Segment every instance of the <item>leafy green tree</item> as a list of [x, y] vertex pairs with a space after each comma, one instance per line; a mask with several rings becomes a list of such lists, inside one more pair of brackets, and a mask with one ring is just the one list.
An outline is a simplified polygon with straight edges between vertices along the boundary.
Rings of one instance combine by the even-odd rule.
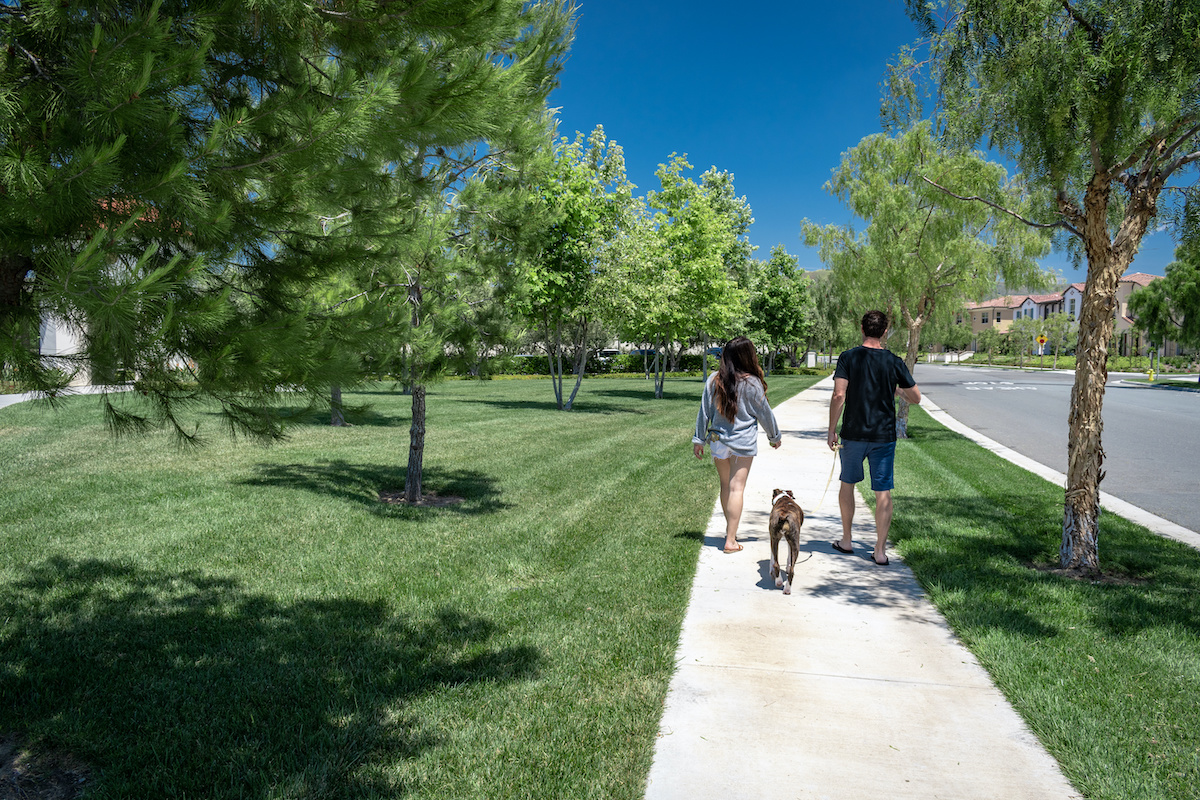
[[648, 194], [647, 203], [654, 211], [652, 222], [655, 241], [652, 245], [640, 244], [647, 261], [640, 264], [626, 263], [628, 280], [624, 281], [630, 301], [624, 316], [632, 325], [655, 349], [655, 398], [662, 398], [669, 347], [682, 349], [682, 343], [698, 330], [721, 330], [729, 324], [741, 302], [743, 294], [727, 271], [725, 257], [735, 239], [730, 219], [718, 211], [704, 187], [683, 176], [683, 171], [692, 169], [686, 158], [672, 154], [670, 162], [659, 166], [656, 172], [661, 188]]
[[836, 350], [855, 346], [861, 339], [861, 332], [858, 319], [855, 319], [852, 309], [856, 305], [844, 291], [840, 291], [831, 272], [827, 270], [822, 270], [812, 274], [811, 295], [815, 312], [813, 329], [811, 334], [813, 342], [821, 349], [828, 348], [828, 355], [831, 362]]
[[[730, 236], [722, 256], [726, 272], [741, 289], [749, 291], [751, 287], [754, 261], [752, 256], [758, 248], [749, 242], [749, 230], [754, 221], [751, 207], [744, 196], [738, 196], [734, 187], [734, 174], [713, 167], [701, 174], [701, 184], [715, 212], [728, 223]], [[712, 341], [730, 339], [728, 322], [716, 328], [709, 326], [710, 320], [704, 319], [697, 336], [705, 353]], [[704, 378], [708, 376], [708, 357], [702, 359]], [[723, 321], [728, 318], [719, 314], [717, 319]], [[738, 310], [734, 308], [734, 317]]]
[[[950, 151], [940, 145], [928, 123], [920, 123], [895, 137], [880, 134], [867, 137], [847, 153], [825, 188], [868, 224], [860, 235], [847, 226], [803, 224], [805, 242], [819, 247], [822, 260], [830, 265], [840, 290], [856, 293], [871, 306], [887, 308], [894, 328], [907, 330], [905, 361], [911, 371], [915, 368], [922, 327], [941, 310], [960, 307], [965, 299], [983, 296], [999, 277], [1010, 283], [1034, 284], [1044, 281], [1035, 259], [1046, 252], [1046, 240], [1009, 217], [983, 205], [948, 197], [930, 182], [949, 182], [972, 186], [974, 191], [1004, 198], [1018, 208], [1024, 201], [1020, 186], [1009, 180], [1003, 168], [975, 153]], [[898, 435], [905, 435], [908, 405], [901, 399], [897, 417]]]
[[[580, 132], [572, 142], [563, 139], [555, 152], [554, 164], [545, 180], [540, 201], [541, 235], [531, 256], [525, 314], [535, 327], [549, 362], [557, 406], [561, 410], [570, 410], [580, 387], [594, 335], [600, 323], [602, 303], [597, 296], [597, 284], [613, 258], [613, 244], [629, 221], [633, 202], [632, 185], [626, 177], [622, 147], [606, 139], [600, 125], [585, 140]], [[564, 402], [564, 358], [571, 364], [576, 383]]]
[[787, 253], [783, 245], [779, 244], [772, 248], [770, 260], [760, 263], [753, 277], [749, 303], [749, 334], [759, 345], [767, 348], [767, 374], [774, 370], [774, 360], [778, 350], [802, 341], [807, 337], [812, 326], [813, 313], [809, 296], [809, 279], [798, 266], [798, 260]]
[[1053, 368], [1057, 370], [1057, 364], [1061, 351], [1077, 339], [1077, 328], [1074, 319], [1065, 312], [1061, 312], [1048, 315], [1042, 321], [1043, 325], [1042, 329], [1047, 337], [1047, 345], [1051, 347], [1054, 353]]
[[1176, 260], [1167, 266], [1165, 279], [1154, 281], [1130, 296], [1129, 311], [1150, 340], [1160, 348], [1166, 341], [1174, 341], [1185, 347], [1200, 348], [1200, 246], [1190, 242], [1176, 249]]
[[976, 336], [977, 348], [987, 353], [988, 365], [992, 366], [994, 355], [1000, 351], [1004, 343], [1004, 337], [999, 331], [992, 327], [988, 327], [980, 331]]
[[[1061, 563], [1064, 568], [1087, 573], [1099, 569], [1099, 522], [1103, 453], [1101, 439], [1106, 360], [1119, 279], [1133, 260], [1152, 219], [1165, 210], [1187, 231], [1200, 220], [1195, 210], [1200, 188], [1194, 178], [1200, 155], [1200, 112], [1196, 89], [1200, 71], [1200, 48], [1195, 47], [1200, 11], [1194, 3], [1164, 3], [1153, 0], [1064, 0], [1054, 3], [1026, 0], [983, 3], [948, 0], [933, 5], [908, 4], [910, 13], [931, 36], [927, 49], [903, 51], [888, 82], [894, 102], [885, 106], [885, 116], [895, 120], [918, 113], [923, 75], [931, 79], [948, 140], [971, 145], [984, 137], [1016, 162], [1033, 189], [1033, 206], [1028, 214], [997, 199], [945, 184], [946, 190], [1006, 209], [1030, 224], [1057, 232], [1060, 241], [1087, 262], [1088, 274], [1079, 319], [1076, 378], [1071, 401]], [[917, 53], [930, 53], [924, 73]]]
[[1029, 356], [1036, 345], [1036, 337], [1043, 332], [1042, 320], [1024, 317], [1013, 321], [1006, 334], [1009, 340], [1011, 352], [1018, 357], [1018, 366], [1023, 367], [1027, 356]]

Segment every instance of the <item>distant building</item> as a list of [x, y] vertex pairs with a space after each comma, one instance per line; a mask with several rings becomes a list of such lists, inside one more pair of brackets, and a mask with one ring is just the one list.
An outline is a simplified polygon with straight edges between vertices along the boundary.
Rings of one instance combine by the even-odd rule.
[[[1062, 293], [1039, 295], [1010, 295], [976, 303], [968, 302], [957, 316], [958, 323], [970, 323], [972, 334], [972, 349], [978, 349], [977, 337], [980, 332], [990, 327], [1006, 333], [1014, 320], [1023, 318], [1044, 319], [1051, 314], [1066, 313], [1074, 320], [1081, 311], [1085, 283], [1072, 283]], [[1137, 328], [1136, 319], [1130, 315], [1128, 307], [1129, 298], [1137, 291], [1161, 277], [1142, 273], [1124, 275], [1119, 281], [1114, 312], [1114, 328], [1117, 338], [1117, 351], [1119, 355], [1142, 354], [1148, 345], [1142, 332]], [[1177, 342], [1167, 341], [1161, 349], [1163, 355], [1172, 356], [1182, 354]]]

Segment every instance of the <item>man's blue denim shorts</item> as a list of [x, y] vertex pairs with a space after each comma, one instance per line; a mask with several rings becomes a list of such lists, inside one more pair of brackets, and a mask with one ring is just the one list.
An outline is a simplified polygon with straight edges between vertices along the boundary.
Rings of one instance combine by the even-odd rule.
[[855, 484], [864, 480], [863, 464], [864, 458], [869, 463], [872, 491], [890, 491], [894, 484], [894, 470], [895, 442], [867, 442], [842, 440], [840, 481]]

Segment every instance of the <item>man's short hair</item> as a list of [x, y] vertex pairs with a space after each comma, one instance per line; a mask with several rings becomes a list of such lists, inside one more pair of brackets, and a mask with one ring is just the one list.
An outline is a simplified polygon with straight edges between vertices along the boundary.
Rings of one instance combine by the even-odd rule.
[[871, 338], [882, 338], [886, 332], [888, 327], [888, 319], [884, 312], [876, 310], [868, 311], [863, 317], [861, 324], [862, 331], [865, 336]]

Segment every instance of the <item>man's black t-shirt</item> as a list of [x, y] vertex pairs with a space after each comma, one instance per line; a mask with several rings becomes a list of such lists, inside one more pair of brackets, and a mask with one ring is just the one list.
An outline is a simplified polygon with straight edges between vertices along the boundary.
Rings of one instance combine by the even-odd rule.
[[894, 399], [896, 387], [909, 388], [915, 385], [915, 381], [903, 360], [889, 350], [859, 346], [841, 353], [833, 377], [847, 379], [848, 385], [840, 436], [844, 440], [874, 442], [891, 442], [896, 440], [896, 417]]

